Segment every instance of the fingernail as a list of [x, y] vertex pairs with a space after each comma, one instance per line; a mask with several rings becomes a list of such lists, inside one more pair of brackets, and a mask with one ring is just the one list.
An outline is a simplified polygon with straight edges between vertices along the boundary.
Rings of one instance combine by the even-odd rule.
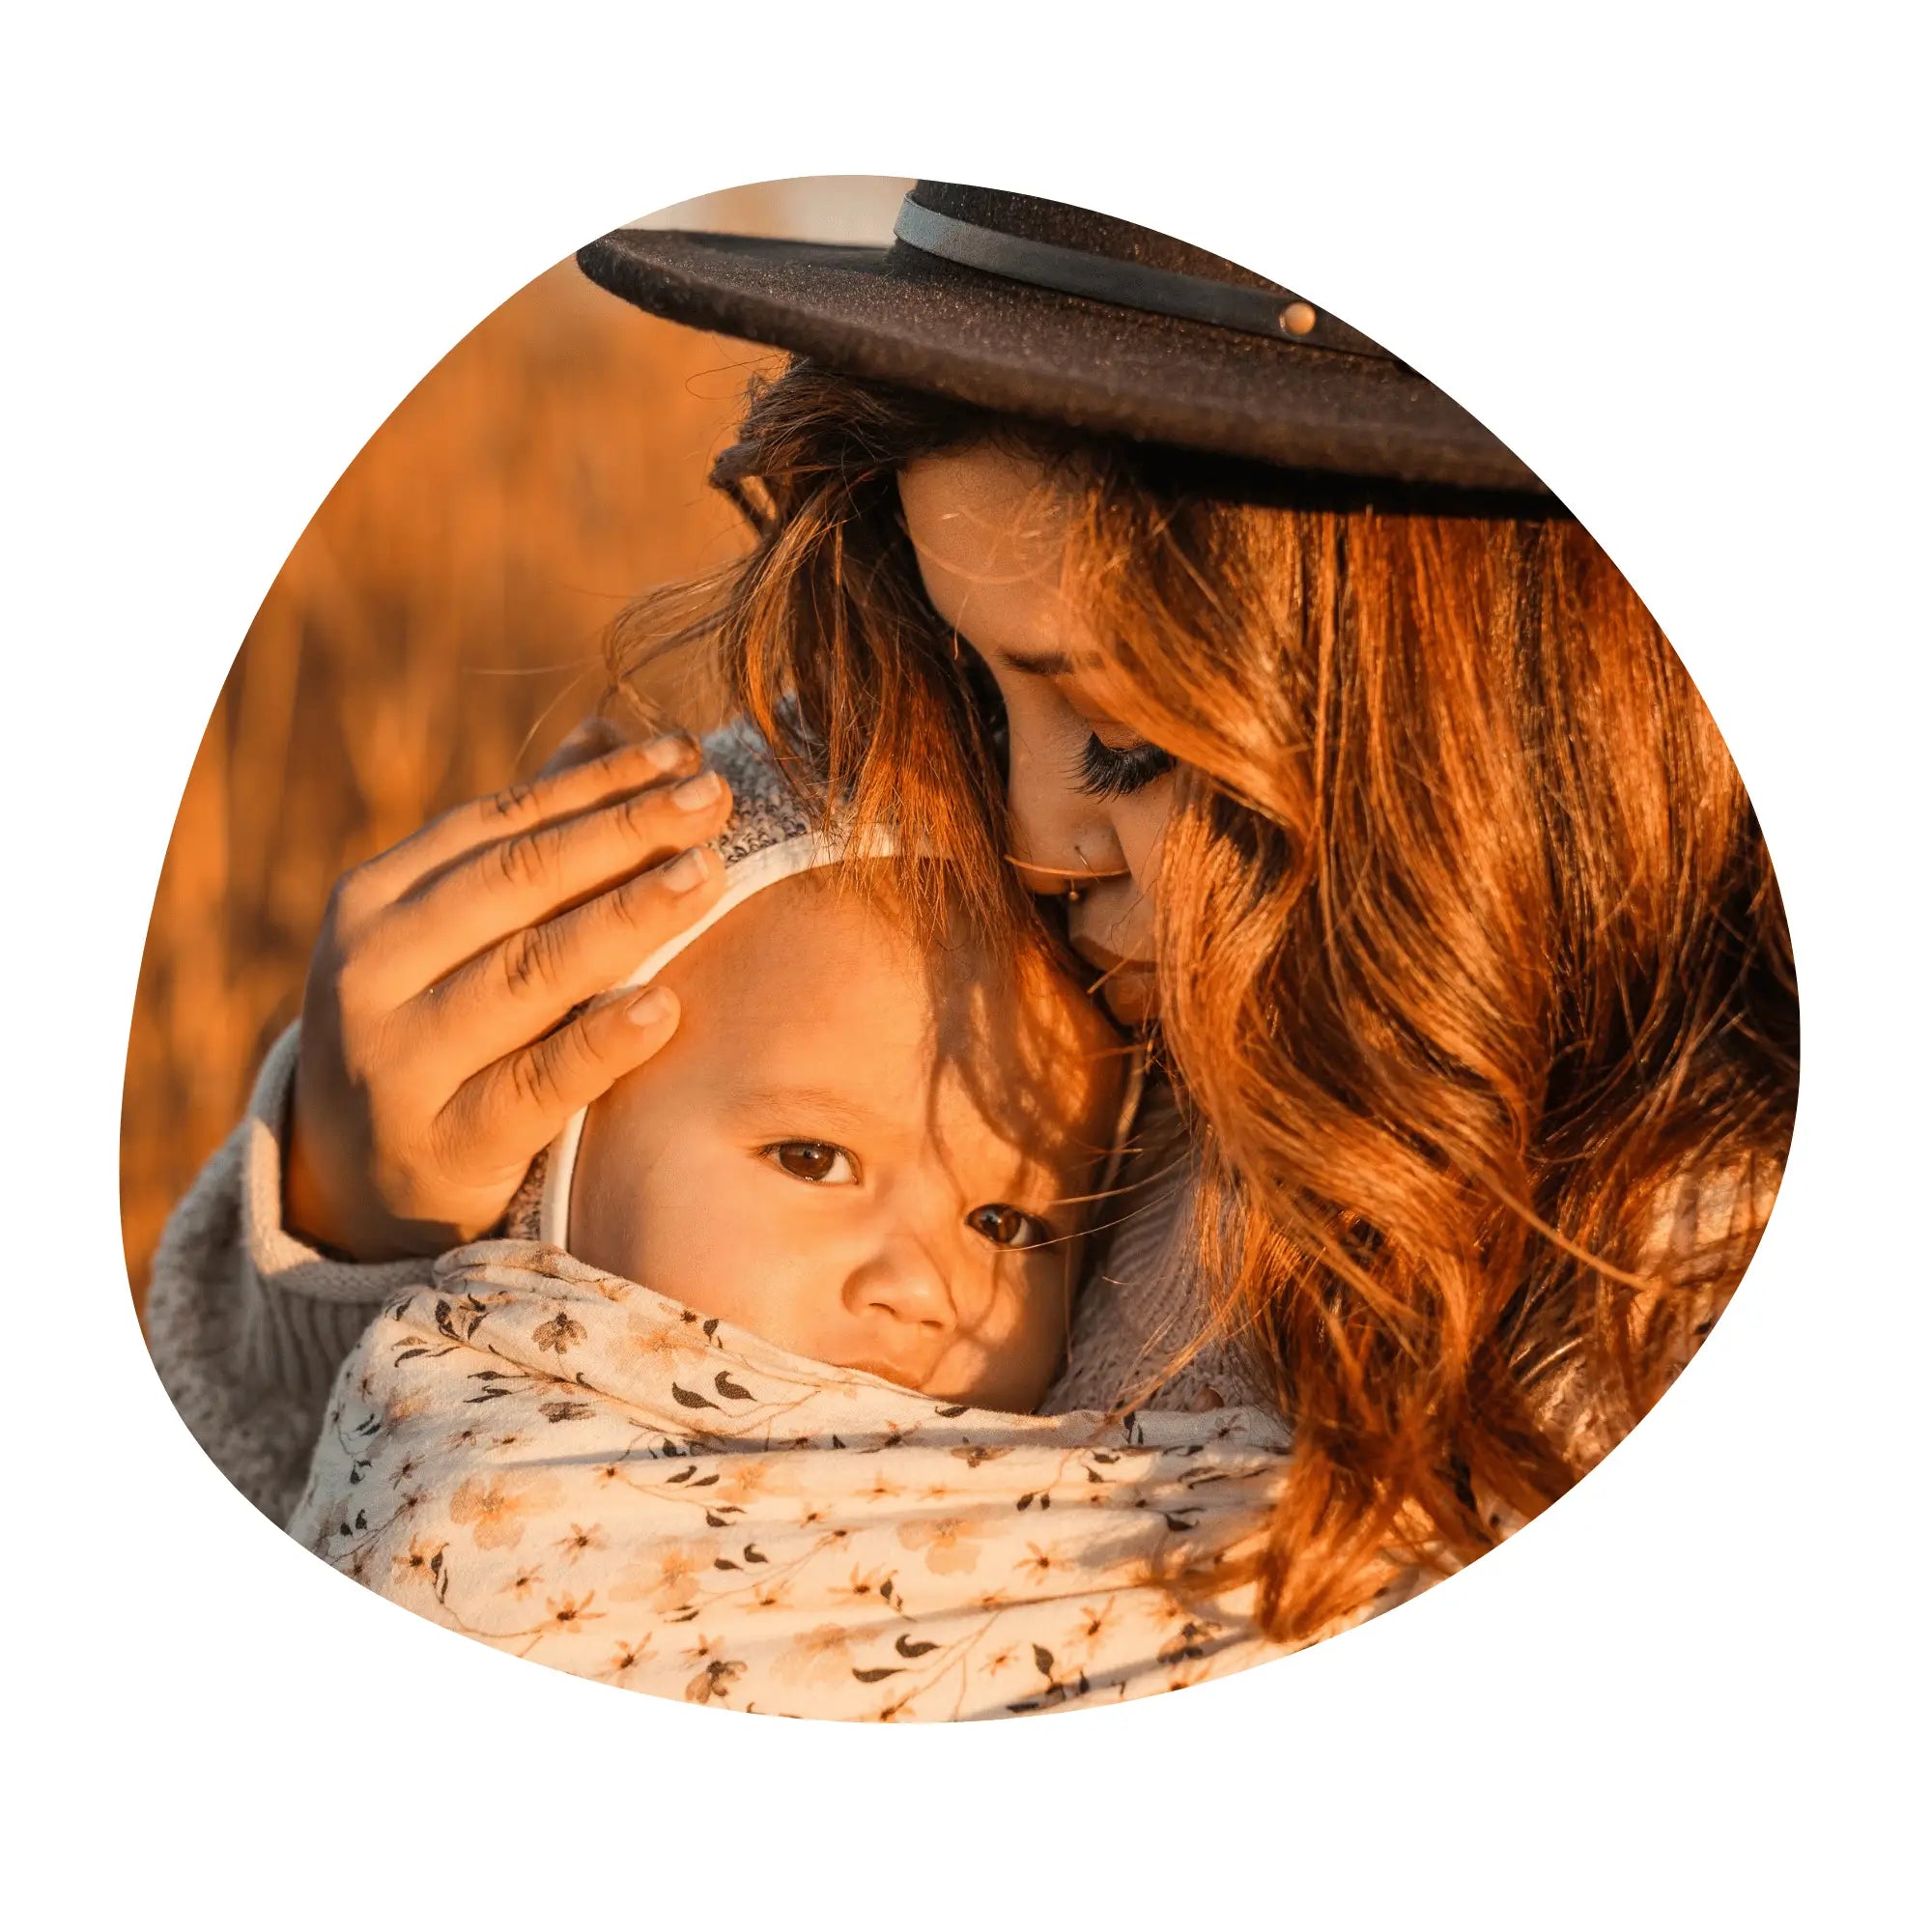
[[662, 867], [659, 876], [668, 890], [675, 894], [691, 891], [702, 883], [709, 874], [710, 867], [705, 852], [699, 848], [691, 848]]
[[645, 749], [645, 762], [652, 772], [661, 774], [670, 772], [692, 755], [696, 750], [692, 740], [684, 733], [670, 733], [651, 741]]
[[706, 771], [678, 784], [669, 794], [673, 803], [680, 810], [696, 811], [715, 802], [722, 792], [722, 782], [716, 771]]
[[670, 1016], [673, 1006], [671, 996], [662, 988], [654, 986], [645, 990], [627, 1007], [625, 1016], [630, 1023], [641, 1027], [657, 1025]]

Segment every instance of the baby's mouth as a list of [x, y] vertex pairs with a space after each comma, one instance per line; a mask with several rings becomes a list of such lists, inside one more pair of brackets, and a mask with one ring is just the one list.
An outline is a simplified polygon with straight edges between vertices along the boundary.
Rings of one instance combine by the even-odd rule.
[[1097, 969], [1097, 978], [1088, 986], [1089, 993], [1100, 998], [1117, 1020], [1131, 1027], [1151, 1018], [1158, 1008], [1157, 984], [1152, 961], [1117, 953], [1088, 936], [1070, 936], [1071, 949], [1085, 961]]
[[919, 1391], [923, 1378], [902, 1367], [875, 1358], [854, 1358], [839, 1365], [850, 1371], [869, 1375], [902, 1388]]

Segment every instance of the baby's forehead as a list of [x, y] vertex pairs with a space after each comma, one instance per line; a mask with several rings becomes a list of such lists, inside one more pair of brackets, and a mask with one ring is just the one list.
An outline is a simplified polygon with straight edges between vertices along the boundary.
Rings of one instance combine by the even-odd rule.
[[716, 1060], [735, 1087], [848, 1089], [880, 1112], [943, 1114], [955, 1136], [980, 1133], [1037, 1158], [1060, 1159], [1056, 1149], [1118, 1083], [1113, 1037], [1080, 992], [1038, 964], [998, 957], [955, 918], [918, 923], [890, 896], [832, 870], [795, 874], [754, 894], [701, 935], [661, 975], [684, 1002], [693, 1046]]

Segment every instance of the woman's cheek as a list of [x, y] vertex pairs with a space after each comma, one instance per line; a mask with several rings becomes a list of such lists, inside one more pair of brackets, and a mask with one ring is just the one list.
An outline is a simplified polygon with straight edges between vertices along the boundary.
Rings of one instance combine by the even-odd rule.
[[1156, 895], [1160, 844], [1171, 813], [1174, 788], [1171, 778], [1162, 778], [1140, 794], [1116, 802], [1115, 832], [1124, 862], [1140, 893], [1151, 904]]

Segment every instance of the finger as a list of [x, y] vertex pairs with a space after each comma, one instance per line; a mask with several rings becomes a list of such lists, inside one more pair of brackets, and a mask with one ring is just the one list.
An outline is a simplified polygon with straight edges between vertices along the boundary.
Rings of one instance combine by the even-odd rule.
[[449, 1092], [458, 1081], [542, 1036], [576, 1006], [621, 983], [671, 938], [702, 917], [722, 891], [724, 867], [715, 852], [696, 847], [555, 918], [511, 933], [403, 1005], [396, 1018], [424, 1040], [435, 1038]]
[[413, 888], [384, 913], [383, 927], [367, 941], [366, 981], [384, 998], [405, 1000], [494, 945], [508, 942], [722, 832], [731, 813], [731, 793], [721, 775], [708, 772], [620, 797], [597, 810], [530, 828], [470, 853]]
[[690, 737], [675, 733], [641, 744], [621, 746], [580, 764], [542, 775], [451, 809], [356, 871], [358, 895], [375, 906], [386, 906], [424, 879], [482, 846], [554, 820], [595, 809], [663, 780], [695, 771], [700, 762], [699, 749]]
[[625, 734], [613, 721], [594, 714], [579, 723], [544, 762], [536, 776], [541, 777], [567, 770], [620, 749], [628, 742]]
[[435, 1126], [446, 1146], [463, 1149], [465, 1163], [492, 1168], [522, 1166], [553, 1141], [574, 1113], [600, 1097], [614, 1082], [651, 1059], [673, 1035], [679, 1019], [678, 1002], [667, 987], [649, 987], [639, 993], [595, 1007], [553, 1034], [493, 1063], [465, 1083], [446, 1103]]

